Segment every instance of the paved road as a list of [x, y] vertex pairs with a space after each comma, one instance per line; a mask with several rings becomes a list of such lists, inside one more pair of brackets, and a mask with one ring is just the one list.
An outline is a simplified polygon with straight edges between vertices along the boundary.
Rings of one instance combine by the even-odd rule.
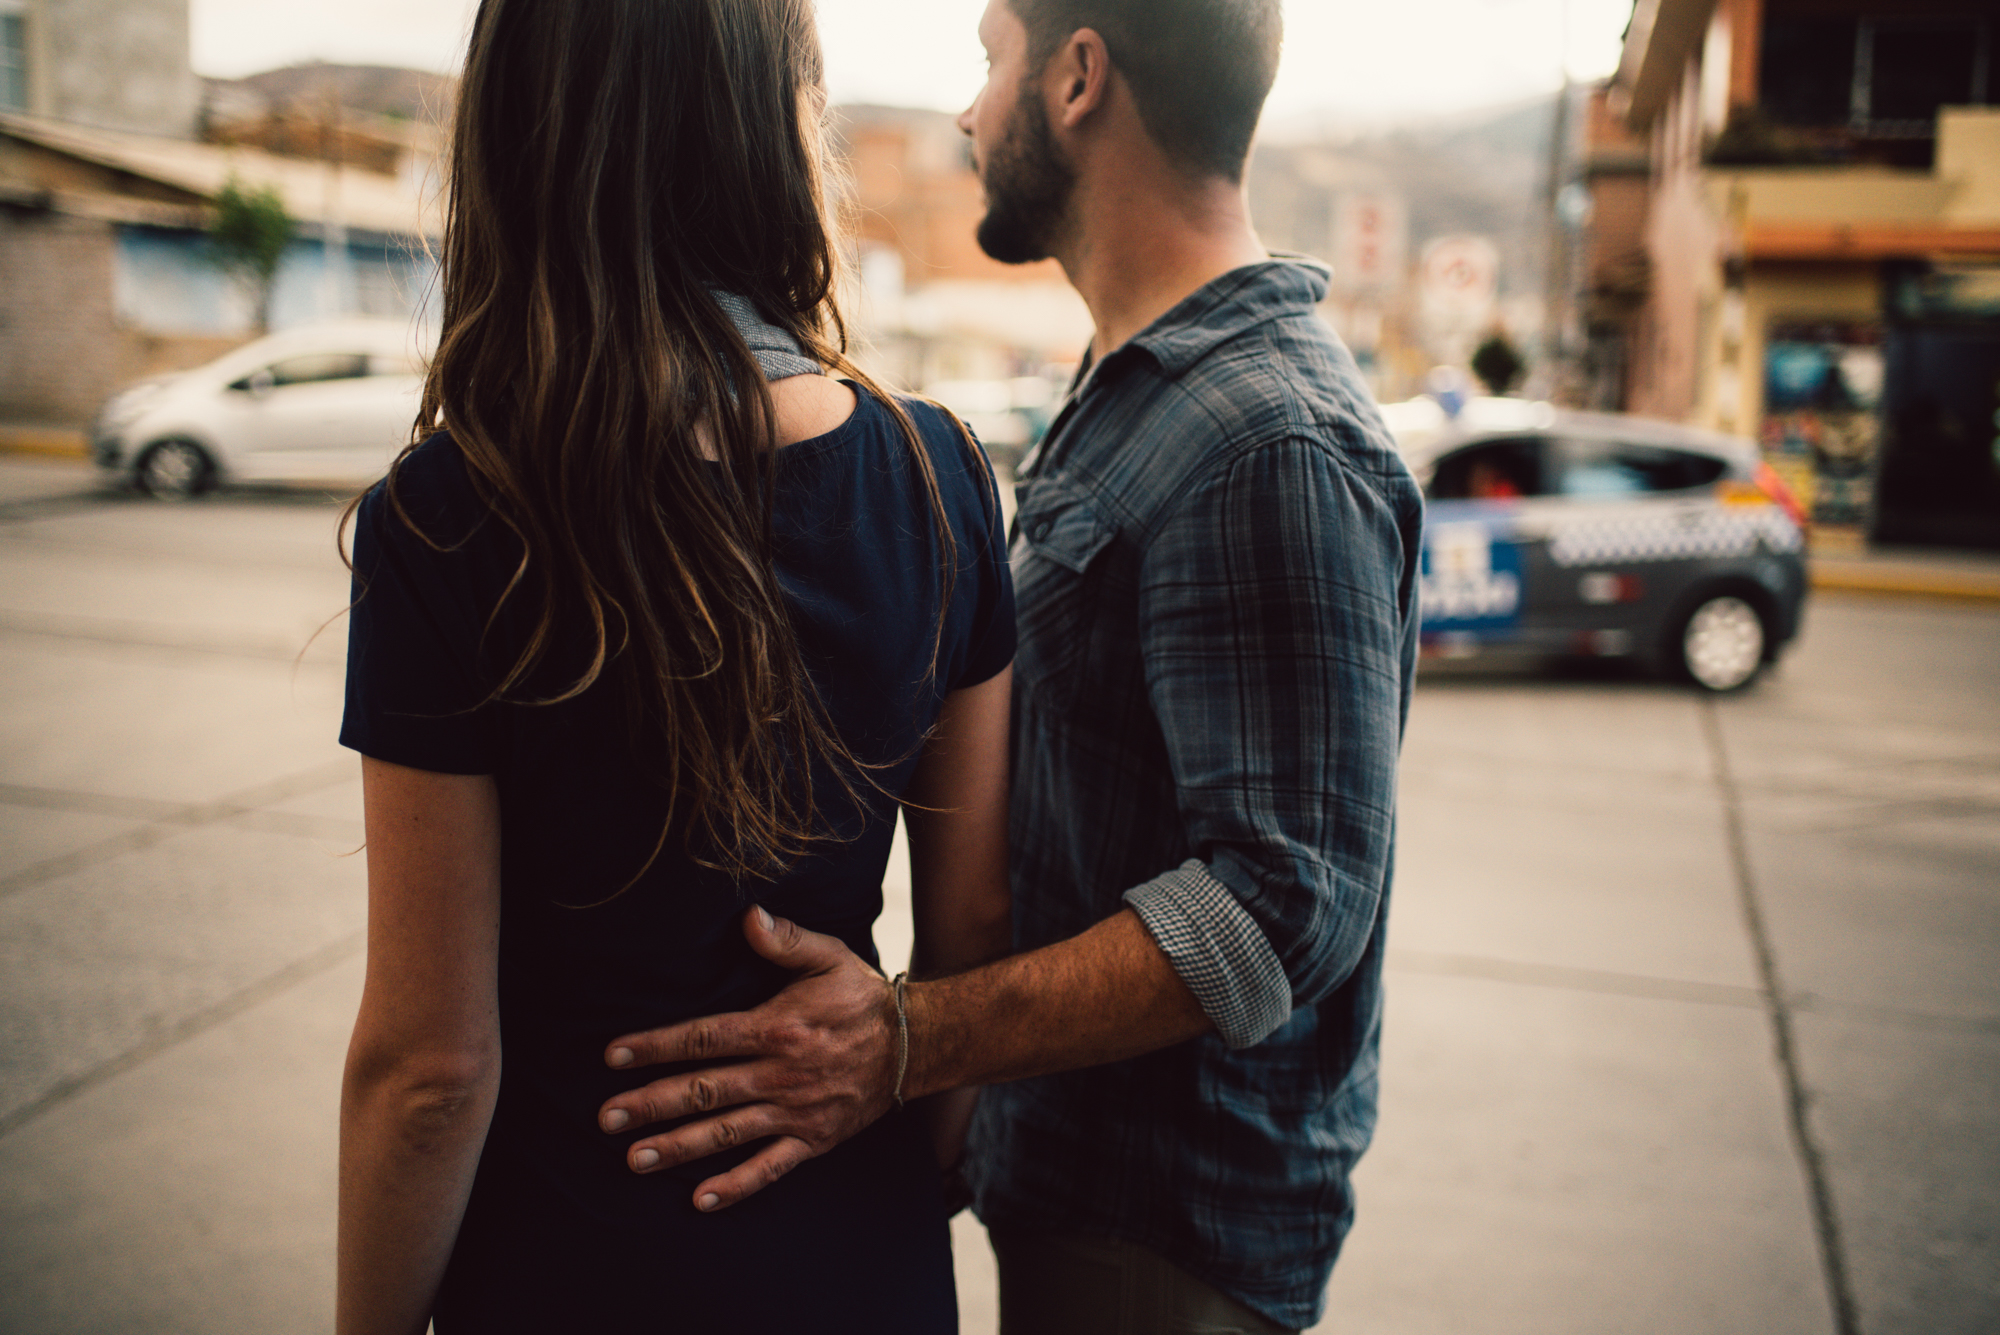
[[[2000, 609], [1829, 597], [1817, 601], [1801, 651], [1753, 694], [1713, 705], [1657, 684], [1605, 677], [1433, 676], [1421, 687], [1407, 755], [1381, 1132], [1360, 1176], [1361, 1219], [1332, 1289], [1327, 1332], [1992, 1332], [2000, 1320], [2000, 694]], [[236, 497], [184, 508], [84, 497], [74, 468], [0, 460], [0, 1332], [305, 1332], [329, 1325], [335, 1102], [341, 1053], [358, 991], [363, 906], [355, 764], [335, 746], [342, 628], [306, 642], [346, 595], [325, 499]], [[991, 1266], [976, 1224], [960, 1217], [960, 1259], [967, 1332], [992, 1330]], [[907, 916], [891, 913], [882, 939], [907, 942]]]

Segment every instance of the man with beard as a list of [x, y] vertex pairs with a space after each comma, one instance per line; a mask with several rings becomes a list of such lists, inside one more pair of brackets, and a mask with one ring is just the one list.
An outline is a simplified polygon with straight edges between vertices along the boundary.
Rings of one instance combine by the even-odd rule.
[[639, 1122], [710, 1113], [631, 1147], [633, 1167], [650, 1172], [768, 1137], [761, 1151], [695, 1188], [698, 1209], [728, 1207], [909, 1097], [984, 1084], [965, 1169], [999, 1257], [1005, 1332], [1276, 1331], [1312, 1325], [1353, 1210], [1348, 1175], [1374, 1128], [1384, 926], [1392, 862], [1395, 765], [1414, 667], [1420, 500], [1347, 353], [1314, 311], [1329, 283], [1322, 265], [1267, 254], [1253, 232], [1240, 182], [1281, 39], [1278, 0], [992, 0], [979, 29], [991, 62], [987, 86], [962, 118], [989, 198], [979, 244], [1003, 262], [1057, 258], [1096, 323], [1089, 355], [1044, 443], [1023, 467], [1012, 554], [1018, 594], [1010, 848], [1018, 955], [968, 972], [890, 987], [836, 943], [755, 911], [745, 916], [752, 948], [803, 976], [765, 1006], [614, 1041], [611, 1065], [748, 1057], [741, 1064], [670, 1076], [605, 1104]]

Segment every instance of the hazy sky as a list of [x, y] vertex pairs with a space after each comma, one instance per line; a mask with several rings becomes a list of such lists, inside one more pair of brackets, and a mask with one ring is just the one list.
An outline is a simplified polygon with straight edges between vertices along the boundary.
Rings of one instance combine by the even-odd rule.
[[[1321, 113], [1344, 119], [1393, 119], [1489, 104], [1552, 90], [1559, 82], [1566, 10], [1569, 65], [1575, 78], [1598, 78], [1612, 70], [1632, 0], [1286, 0], [1286, 53], [1270, 106], [1271, 120], [1289, 120]], [[450, 70], [459, 62], [473, 0], [350, 0], [331, 6], [321, 0], [192, 0], [193, 63], [204, 75], [233, 76], [312, 59]], [[986, 0], [819, 0], [832, 96], [837, 101], [869, 101], [957, 110], [977, 91], [984, 70], [974, 28]]]

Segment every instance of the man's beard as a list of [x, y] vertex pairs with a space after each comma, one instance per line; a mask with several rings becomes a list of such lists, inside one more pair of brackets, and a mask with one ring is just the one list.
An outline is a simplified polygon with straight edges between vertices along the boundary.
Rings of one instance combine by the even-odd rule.
[[992, 148], [981, 174], [989, 209], [977, 228], [976, 239], [982, 250], [995, 260], [1012, 265], [1042, 260], [1053, 254], [1076, 182], [1076, 175], [1053, 138], [1044, 105], [1031, 84], [1023, 88], [1002, 140]]

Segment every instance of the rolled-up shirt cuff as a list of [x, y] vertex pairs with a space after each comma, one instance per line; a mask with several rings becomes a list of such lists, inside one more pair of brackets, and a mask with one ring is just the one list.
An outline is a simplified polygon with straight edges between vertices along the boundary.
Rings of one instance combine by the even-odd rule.
[[1189, 860], [1177, 869], [1124, 892], [1124, 901], [1131, 905], [1229, 1048], [1240, 1049], [1258, 1044], [1290, 1017], [1291, 989], [1280, 962], [1261, 929], [1234, 894], [1198, 860]]

